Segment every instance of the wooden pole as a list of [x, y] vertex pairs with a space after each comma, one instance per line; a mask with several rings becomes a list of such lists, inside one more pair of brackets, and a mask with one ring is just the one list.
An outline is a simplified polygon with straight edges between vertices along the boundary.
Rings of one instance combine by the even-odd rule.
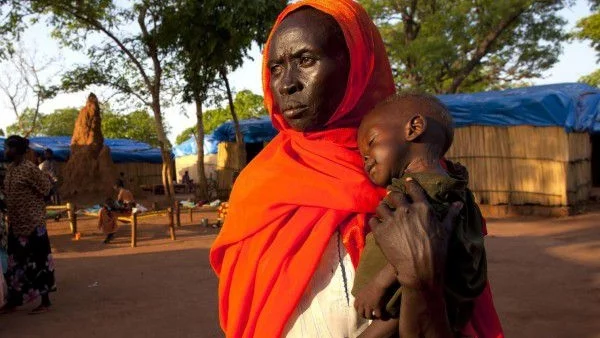
[[179, 201], [175, 201], [176, 220], [176, 223], [177, 227], [181, 227], [181, 205]]
[[176, 240], [175, 230], [174, 223], [174, 214], [173, 209], [171, 206], [169, 209], [168, 207], [169, 223], [169, 227], [170, 235], [172, 240]]
[[74, 204], [69, 202], [66, 206], [67, 206], [67, 210], [70, 228], [72, 234], [76, 234], [77, 232], [77, 216], [75, 210], [75, 206]]
[[137, 246], [137, 214], [135, 213], [133, 213], [130, 220], [131, 224], [131, 247], [133, 248]]
[[193, 223], [193, 208], [191, 208], [190, 207], [189, 212], [190, 223]]

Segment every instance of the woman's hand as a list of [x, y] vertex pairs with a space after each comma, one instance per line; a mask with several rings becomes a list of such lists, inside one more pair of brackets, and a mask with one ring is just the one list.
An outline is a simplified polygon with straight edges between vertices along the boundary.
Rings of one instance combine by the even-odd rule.
[[375, 217], [371, 218], [369, 223], [376, 240], [388, 261], [396, 269], [398, 280], [403, 286], [426, 291], [430, 290], [437, 291], [443, 286], [443, 275], [445, 268], [449, 235], [452, 231], [455, 219], [462, 207], [462, 203], [456, 202], [452, 205], [445, 219], [441, 222], [436, 218], [423, 190], [415, 180], [407, 179], [406, 185], [407, 195], [397, 192], [391, 192], [378, 206]]

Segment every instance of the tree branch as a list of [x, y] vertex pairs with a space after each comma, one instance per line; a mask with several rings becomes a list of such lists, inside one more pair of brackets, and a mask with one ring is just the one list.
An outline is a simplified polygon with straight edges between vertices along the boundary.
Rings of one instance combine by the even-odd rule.
[[126, 55], [139, 71], [142, 77], [144, 82], [148, 87], [150, 89], [152, 85], [141, 63], [129, 49], [125, 46], [121, 40], [117, 37], [109, 30], [97, 20], [88, 17], [79, 13], [78, 8], [72, 6], [64, 5], [62, 7], [60, 2], [57, 6], [81, 21], [93, 27], [102, 32], [115, 42], [121, 51], [126, 54]]
[[477, 47], [472, 57], [460, 71], [459, 70], [447, 92], [450, 93], [456, 93], [461, 85], [464, 81], [480, 62], [483, 57], [488, 53], [493, 44], [497, 39], [510, 25], [516, 21], [523, 12], [525, 12], [526, 8], [521, 8], [507, 17], [498, 24], [496, 28], [487, 34], [487, 35], [480, 43]]

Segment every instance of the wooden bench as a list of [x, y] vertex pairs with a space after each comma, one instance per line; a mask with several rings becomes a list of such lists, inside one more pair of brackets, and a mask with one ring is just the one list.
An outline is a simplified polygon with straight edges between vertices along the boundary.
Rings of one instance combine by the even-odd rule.
[[[176, 240], [175, 228], [174, 223], [174, 217], [177, 221], [177, 226], [180, 226], [180, 217], [179, 212], [180, 208], [176, 207], [177, 208], [169, 208], [161, 210], [133, 213], [116, 213], [117, 220], [122, 223], [131, 225], [131, 246], [132, 248], [137, 246], [137, 234], [138, 222], [143, 219], [153, 217], [165, 215], [169, 216], [169, 226], [170, 236], [172, 240]], [[83, 215], [93, 217], [98, 217], [98, 213], [83, 212]], [[175, 213], [172, 211], [175, 210]]]

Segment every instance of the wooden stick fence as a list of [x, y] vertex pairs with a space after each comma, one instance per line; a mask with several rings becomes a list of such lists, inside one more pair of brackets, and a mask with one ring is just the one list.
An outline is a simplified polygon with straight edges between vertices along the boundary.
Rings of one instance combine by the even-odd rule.
[[46, 209], [48, 211], [66, 211], [68, 217], [70, 229], [72, 234], [75, 235], [77, 232], [77, 218], [75, 204], [71, 203], [68, 203], [64, 205], [51, 206], [47, 206]]

